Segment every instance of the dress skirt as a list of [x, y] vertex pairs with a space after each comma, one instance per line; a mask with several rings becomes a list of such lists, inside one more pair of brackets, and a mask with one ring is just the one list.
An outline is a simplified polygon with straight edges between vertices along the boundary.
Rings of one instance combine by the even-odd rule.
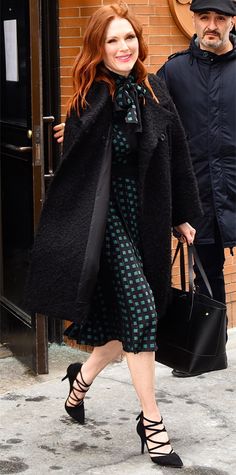
[[141, 254], [138, 221], [138, 202], [137, 181], [135, 177], [112, 177], [110, 200], [104, 242], [101, 257], [100, 269], [89, 316], [84, 324], [75, 323], [66, 329], [65, 333], [68, 337], [76, 340], [80, 344], [94, 346], [100, 346], [112, 340], [118, 340], [122, 342], [124, 351], [128, 352], [153, 351], [157, 350], [156, 341], [157, 314], [152, 292], [144, 274]]

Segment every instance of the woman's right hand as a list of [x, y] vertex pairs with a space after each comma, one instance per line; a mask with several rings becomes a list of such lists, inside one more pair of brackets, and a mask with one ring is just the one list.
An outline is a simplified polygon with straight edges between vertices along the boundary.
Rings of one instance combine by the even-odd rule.
[[64, 135], [65, 123], [63, 122], [53, 127], [54, 132], [54, 137], [57, 141], [59, 143], [63, 143], [64, 139]]
[[187, 241], [188, 245], [192, 245], [195, 237], [196, 231], [188, 222], [186, 222], [174, 227], [178, 234], [179, 232], [178, 240], [183, 243]]

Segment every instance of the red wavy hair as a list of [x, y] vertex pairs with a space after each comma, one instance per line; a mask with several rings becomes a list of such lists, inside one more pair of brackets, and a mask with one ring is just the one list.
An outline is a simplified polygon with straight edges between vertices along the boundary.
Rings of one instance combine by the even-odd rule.
[[143, 63], [147, 56], [148, 52], [147, 46], [143, 37], [142, 27], [127, 5], [121, 2], [103, 6], [98, 9], [91, 17], [88, 23], [83, 39], [83, 43], [81, 51], [75, 61], [72, 71], [74, 94], [68, 103], [68, 113], [73, 107], [79, 112], [80, 108], [84, 109], [86, 106], [86, 96], [94, 81], [103, 81], [107, 83], [109, 88], [110, 94], [114, 97], [115, 87], [115, 83], [109, 74], [103, 63], [104, 48], [106, 31], [109, 24], [112, 20], [118, 17], [123, 18], [129, 21], [133, 28], [137, 37], [139, 45], [139, 55], [134, 67], [135, 76], [138, 83], [143, 82], [147, 88], [151, 93], [153, 98], [157, 100], [155, 95], [148, 80], [147, 70]]

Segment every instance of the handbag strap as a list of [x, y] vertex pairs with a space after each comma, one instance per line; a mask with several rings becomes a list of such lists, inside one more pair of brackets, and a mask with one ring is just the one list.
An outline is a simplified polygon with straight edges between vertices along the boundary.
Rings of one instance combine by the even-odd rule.
[[189, 283], [191, 281], [190, 285], [192, 286], [192, 291], [191, 289], [192, 292], [194, 287], [193, 280], [193, 262], [194, 262], [196, 266], [197, 266], [202, 278], [205, 285], [211, 298], [213, 298], [213, 295], [211, 287], [208, 279], [201, 262], [196, 249], [194, 245], [190, 245], [192, 246], [187, 246], [188, 250], [188, 261], [189, 271], [191, 275], [191, 279], [189, 278]]
[[[196, 264], [206, 287], [211, 298], [213, 298], [212, 290], [206, 274], [204, 270], [196, 249], [194, 245], [187, 245], [188, 255], [188, 262], [189, 284], [189, 290], [192, 294], [194, 291], [194, 267], [193, 269], [194, 263]], [[179, 252], [180, 252], [180, 270], [181, 284], [181, 288], [184, 292], [186, 289], [186, 280], [185, 267], [184, 246], [182, 242], [178, 242], [172, 262], [172, 268], [175, 261]]]

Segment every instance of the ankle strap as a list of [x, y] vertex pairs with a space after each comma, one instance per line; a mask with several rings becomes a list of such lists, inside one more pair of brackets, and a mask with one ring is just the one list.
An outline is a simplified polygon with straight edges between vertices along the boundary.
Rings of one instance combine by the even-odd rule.
[[[162, 416], [160, 421], [154, 421], [147, 419], [144, 415], [142, 410], [141, 413], [137, 416], [136, 420], [140, 420], [142, 422], [144, 420], [150, 423], [150, 426], [159, 425], [163, 423], [163, 419]], [[148, 424], [147, 426], [144, 427], [147, 428], [148, 428]]]
[[[78, 385], [81, 389], [82, 391], [82, 385], [85, 388], [89, 388], [91, 384], [87, 384], [84, 380], [83, 378], [81, 368], [79, 372], [79, 373], [81, 380], [80, 382], [77, 378], [76, 376], [75, 381], [76, 381]], [[85, 389], [84, 389], [85, 391], [87, 390]]]
[[[82, 375], [81, 368], [78, 374], [80, 375], [81, 381], [76, 377], [73, 383], [72, 389], [71, 392], [68, 397], [67, 400], [70, 399], [71, 404], [72, 404], [71, 400], [72, 401], [81, 404], [75, 404], [78, 405], [83, 404], [83, 398], [79, 398], [78, 393], [82, 393], [82, 394], [87, 392], [91, 384], [89, 384], [85, 383], [85, 382]], [[77, 383], [78, 387], [75, 387], [74, 384], [75, 380]]]

